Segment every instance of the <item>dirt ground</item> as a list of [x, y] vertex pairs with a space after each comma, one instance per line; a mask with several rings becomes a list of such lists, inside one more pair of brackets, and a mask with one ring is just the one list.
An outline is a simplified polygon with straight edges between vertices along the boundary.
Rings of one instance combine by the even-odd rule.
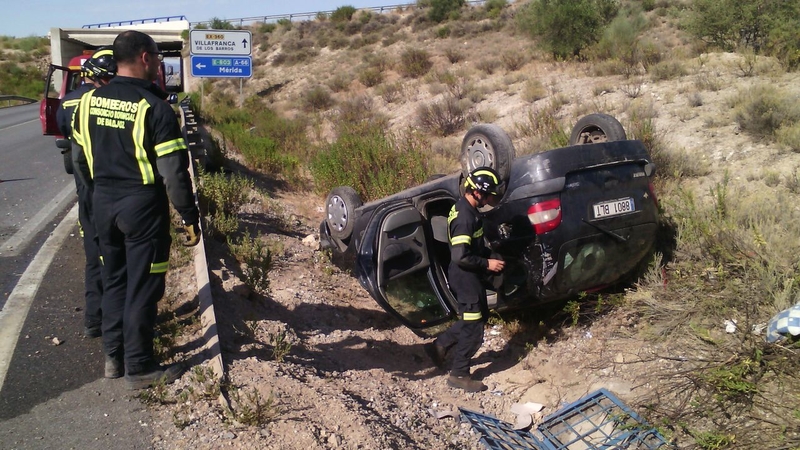
[[[426, 341], [398, 324], [373, 301], [353, 276], [331, 265], [317, 246], [323, 199], [311, 193], [273, 190], [271, 200], [249, 204], [239, 214], [248, 225], [263, 232], [276, 252], [268, 295], [251, 292], [241, 280], [237, 267], [219, 240], [207, 239], [207, 252], [224, 359], [239, 418], [261, 416], [263, 424], [255, 426], [232, 420], [213, 396], [200, 396], [198, 376], [190, 372], [166, 390], [170, 401], [152, 406], [157, 418], [155, 448], [306, 449], [479, 449], [479, 434], [452, 417], [436, 418], [437, 414], [462, 408], [485, 413], [514, 424], [517, 416], [510, 410], [514, 403], [534, 402], [542, 404], [546, 415], [602, 386], [638, 411], [655, 384], [674, 369], [676, 359], [685, 349], [647, 343], [636, 337], [640, 323], [617, 310], [584, 324], [553, 326], [538, 335], [519, 333], [509, 342], [513, 326], [502, 322], [489, 327], [473, 371], [490, 389], [471, 395], [447, 387], [445, 373], [434, 368], [421, 349]], [[657, 111], [655, 122], [671, 149], [687, 152], [710, 172], [683, 185], [703, 195], [727, 171], [737, 179], [758, 179], [768, 160], [770, 168], [784, 175], [798, 165], [798, 154], [782, 151], [773, 144], [755, 142], [740, 132], [725, 101], [741, 90], [762, 82], [797, 91], [797, 74], [745, 78], [737, 75], [733, 54], [714, 54], [688, 63], [696, 66], [689, 75], [655, 84], [643, 80], [640, 98]], [[524, 69], [576, 100], [568, 108], [585, 108], [584, 99], [602, 103], [625, 124], [632, 100], [620, 88], [596, 98], [591, 89], [601, 83], [620, 87], [624, 82], [621, 77], [591, 78], [573, 67], [567, 72], [551, 66]], [[516, 96], [500, 96], [481, 105], [499, 112], [497, 122], [508, 129], [531, 107]], [[689, 95], [696, 92], [700, 76], [717, 77], [720, 89], [702, 91], [702, 105], [689, 106]], [[171, 278], [179, 298], [191, 299], [189, 271]], [[176, 355], [178, 359], [190, 359], [188, 353]], [[393, 106], [384, 105], [391, 116]], [[196, 334], [183, 339], [197, 340]]]

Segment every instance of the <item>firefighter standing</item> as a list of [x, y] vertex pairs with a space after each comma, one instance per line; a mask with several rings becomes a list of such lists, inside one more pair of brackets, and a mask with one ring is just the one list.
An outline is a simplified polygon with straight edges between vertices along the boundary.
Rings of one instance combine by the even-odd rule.
[[103, 313], [102, 327], [106, 378], [117, 378], [125, 374], [126, 383], [130, 389], [146, 388], [161, 380], [169, 384], [182, 374], [180, 365], [165, 367], [154, 361], [153, 342], [158, 300], [163, 296], [171, 242], [169, 208], [170, 200], [182, 218], [187, 238], [185, 245], [196, 245], [199, 240], [199, 213], [195, 204], [188, 167], [189, 153], [174, 112], [170, 106], [150, 91], [150, 85], [158, 76], [162, 57], [154, 40], [144, 33], [131, 30], [118, 34], [112, 49], [118, 66], [118, 75], [108, 85], [89, 92], [82, 97], [73, 118], [74, 136], [83, 150], [73, 158], [77, 166], [89, 169], [94, 185], [94, 218], [104, 262], [103, 273], [106, 282], [102, 305]]
[[481, 167], [471, 172], [465, 182], [465, 193], [452, 208], [448, 218], [449, 238], [451, 259], [448, 270], [448, 280], [458, 303], [459, 320], [433, 342], [425, 345], [425, 350], [437, 366], [442, 367], [448, 352], [452, 349], [454, 354], [451, 370], [447, 382], [452, 387], [459, 388], [469, 392], [478, 392], [487, 388], [483, 383], [470, 377], [470, 361], [483, 343], [484, 325], [488, 317], [488, 308], [485, 288], [482, 280], [490, 273], [498, 273], [504, 269], [504, 261], [491, 258], [489, 249], [484, 245], [483, 232], [483, 224], [477, 209], [493, 202], [496, 198], [499, 185], [499, 177], [492, 168]]
[[[101, 269], [101, 261], [95, 228], [91, 220], [92, 206], [91, 198], [92, 192], [91, 186], [87, 184], [80, 171], [73, 171], [78, 198], [79, 214], [79, 221], [86, 259], [85, 270], [85, 290], [84, 333], [86, 337], [95, 338], [101, 336], [101, 303], [103, 292]], [[71, 121], [74, 110], [83, 94], [91, 90], [106, 84], [116, 75], [117, 68], [111, 48], [101, 48], [95, 52], [83, 64], [84, 83], [64, 97], [56, 116], [58, 127], [65, 139], [71, 139], [72, 135]], [[72, 151], [68, 148], [64, 153]], [[76, 148], [76, 153], [81, 150]]]

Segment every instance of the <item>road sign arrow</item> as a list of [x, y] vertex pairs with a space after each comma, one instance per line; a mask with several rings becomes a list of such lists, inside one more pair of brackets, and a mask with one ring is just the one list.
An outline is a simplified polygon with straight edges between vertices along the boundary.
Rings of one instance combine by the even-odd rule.
[[247, 39], [243, 39], [242, 42], [244, 48], [247, 48]]
[[196, 66], [198, 69], [202, 69], [206, 67], [206, 65], [199, 63], [197, 64], [196, 65]]

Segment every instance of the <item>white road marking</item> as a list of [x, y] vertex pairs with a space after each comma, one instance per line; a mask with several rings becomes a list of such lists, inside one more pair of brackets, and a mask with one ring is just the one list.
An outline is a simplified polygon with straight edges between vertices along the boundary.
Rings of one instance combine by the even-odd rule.
[[60, 248], [75, 225], [78, 218], [78, 206], [76, 203], [45, 242], [23, 274], [8, 298], [0, 314], [0, 389], [2, 389], [19, 336], [33, 300], [44, 277], [56, 253]]
[[32, 122], [39, 121], [38, 117], [37, 119], [35, 119], [24, 122], [10, 126], [1, 129], [4, 130], [5, 130], [20, 126], [25, 125]]
[[69, 183], [56, 197], [45, 205], [26, 225], [21, 228], [0, 247], [0, 256], [17, 256], [33, 237], [41, 230], [45, 223], [49, 221], [67, 206], [67, 202], [75, 201], [73, 197], [76, 193], [76, 189], [74, 183]]

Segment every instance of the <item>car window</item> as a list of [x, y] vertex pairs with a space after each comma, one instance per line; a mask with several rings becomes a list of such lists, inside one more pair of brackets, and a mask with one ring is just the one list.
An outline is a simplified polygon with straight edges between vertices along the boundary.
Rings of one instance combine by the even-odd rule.
[[444, 310], [431, 286], [428, 276], [428, 271], [422, 270], [387, 282], [385, 290], [386, 300], [393, 309], [415, 326], [423, 326], [427, 323], [435, 322], [447, 317], [448, 313]]

